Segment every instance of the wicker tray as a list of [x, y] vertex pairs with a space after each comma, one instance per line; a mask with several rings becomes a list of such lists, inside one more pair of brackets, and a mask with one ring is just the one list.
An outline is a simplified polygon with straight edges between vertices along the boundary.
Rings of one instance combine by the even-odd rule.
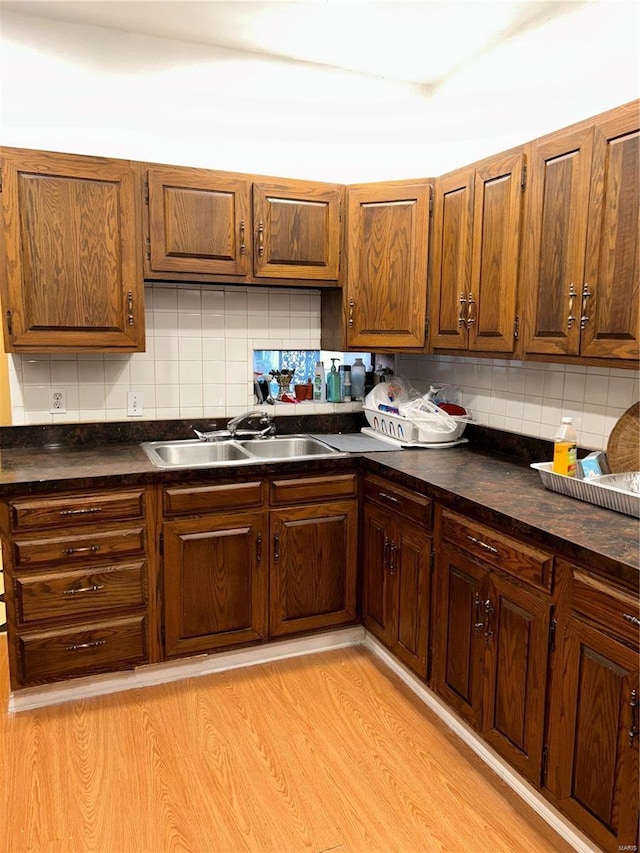
[[571, 497], [586, 502], [621, 513], [635, 517], [640, 519], [640, 495], [600, 485], [596, 485], [589, 481], [557, 474], [552, 471], [553, 462], [544, 462], [542, 463], [533, 463], [529, 466], [538, 471], [545, 488]]
[[614, 426], [610, 434], [607, 446], [607, 456], [610, 468], [613, 473], [640, 470], [640, 403], [636, 402], [625, 412]]

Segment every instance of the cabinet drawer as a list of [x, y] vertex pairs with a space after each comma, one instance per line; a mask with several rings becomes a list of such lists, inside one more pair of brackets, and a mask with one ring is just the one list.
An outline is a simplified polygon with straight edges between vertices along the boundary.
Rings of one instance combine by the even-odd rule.
[[73, 495], [53, 498], [21, 499], [9, 501], [12, 528], [16, 530], [95, 523], [112, 520], [142, 518], [144, 513], [144, 490], [133, 490], [124, 492]]
[[145, 662], [147, 657], [146, 620], [144, 614], [105, 621], [88, 623], [53, 630], [24, 633], [18, 637], [18, 651], [23, 683], [28, 683], [68, 676], [89, 674], [94, 672], [116, 670]]
[[144, 527], [135, 527], [96, 533], [87, 533], [71, 536], [67, 535], [54, 538], [16, 539], [13, 543], [15, 568], [27, 568], [46, 563], [60, 563], [69, 564], [143, 553], [145, 546]]
[[366, 476], [364, 483], [364, 496], [366, 500], [372, 501], [386, 509], [392, 510], [408, 520], [430, 529], [432, 525], [432, 500], [429, 498], [394, 484], [390, 484], [386, 480], [373, 476]]
[[551, 591], [553, 568], [553, 558], [552, 554], [525, 544], [519, 541], [445, 509], [442, 515], [442, 536], [460, 549], [500, 570], [505, 572], [522, 581], [546, 591]]
[[638, 601], [631, 593], [611, 585], [603, 579], [584, 570], [572, 567], [571, 606], [572, 610], [594, 622], [606, 633], [638, 649], [640, 639]]
[[289, 505], [294, 503], [315, 502], [338, 498], [355, 497], [357, 493], [357, 480], [355, 474], [345, 474], [331, 477], [324, 476], [314, 477], [304, 477], [282, 480], [274, 480], [271, 484], [271, 504], [275, 506]]
[[196, 486], [166, 487], [163, 491], [163, 507], [166, 515], [186, 514], [254, 507], [260, 507], [264, 500], [264, 484], [260, 481], [255, 481], [246, 483]]
[[146, 598], [146, 564], [142, 561], [122, 565], [100, 566], [95, 568], [59, 573], [38, 574], [15, 579], [16, 607], [18, 622], [25, 623], [45, 619], [67, 618], [94, 614], [116, 607], [135, 607], [144, 605]]

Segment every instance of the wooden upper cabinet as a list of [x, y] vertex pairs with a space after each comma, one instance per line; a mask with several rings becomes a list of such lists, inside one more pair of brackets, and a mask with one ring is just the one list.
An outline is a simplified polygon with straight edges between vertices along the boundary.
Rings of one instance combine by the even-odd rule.
[[524, 165], [524, 152], [519, 151], [499, 155], [484, 162], [475, 172], [473, 236], [471, 284], [467, 299], [468, 346], [470, 350], [503, 353], [513, 353], [515, 342], [515, 329]]
[[252, 176], [185, 167], [148, 166], [147, 171], [148, 234], [146, 252], [146, 273], [149, 278], [164, 278], [171, 276], [181, 279], [224, 281], [226, 275], [245, 282], [261, 283], [262, 279], [311, 280], [321, 284], [338, 280], [340, 255], [342, 187], [334, 184], [282, 180], [272, 183], [253, 183]]
[[523, 350], [527, 353], [577, 355], [580, 348], [580, 313], [583, 285], [593, 138], [593, 128], [587, 128], [575, 132], [555, 134], [532, 143], [529, 155], [530, 173], [527, 204], [525, 213], [523, 259], [521, 274]]
[[432, 347], [511, 354], [514, 350], [520, 241], [524, 152], [519, 149], [483, 161], [476, 166], [454, 171], [435, 181], [432, 306]]
[[179, 272], [244, 276], [251, 272], [250, 182], [242, 176], [212, 171], [188, 168], [155, 168], [148, 169], [149, 242], [147, 246], [147, 261], [153, 273]]
[[393, 182], [389, 183], [351, 186], [347, 190], [347, 285], [345, 297], [348, 314], [347, 343], [350, 348], [374, 349], [421, 348], [425, 345], [426, 294], [430, 183]]
[[445, 175], [435, 181], [433, 236], [432, 252], [431, 345], [438, 348], [467, 349], [467, 298], [470, 290], [473, 225], [474, 169], [465, 168]]
[[5, 347], [8, 352], [104, 350], [144, 351], [144, 295], [140, 245], [137, 227], [138, 198], [135, 167], [128, 161], [13, 149], [2, 150], [2, 265], [2, 295]]
[[276, 183], [253, 183], [254, 274], [259, 277], [318, 280], [338, 280], [341, 238], [341, 211], [342, 189], [339, 185], [292, 181], [280, 181]]
[[640, 354], [639, 338], [640, 266], [639, 256], [640, 166], [640, 111], [637, 101], [604, 115], [595, 125], [584, 289], [581, 302], [581, 355], [586, 356], [623, 359], [637, 359]]

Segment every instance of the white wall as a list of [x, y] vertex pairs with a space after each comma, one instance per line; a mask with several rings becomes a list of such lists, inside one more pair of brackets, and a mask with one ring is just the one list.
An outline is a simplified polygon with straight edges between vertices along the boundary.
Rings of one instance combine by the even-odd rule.
[[[66, 24], [0, 10], [0, 143], [9, 145], [340, 182], [351, 182], [436, 175], [638, 97], [639, 5], [635, 2], [574, 3], [576, 9], [517, 39], [512, 39], [482, 54], [440, 82], [433, 91], [371, 77], [176, 41], [140, 36], [98, 27]], [[435, 49], [425, 32], [424, 50]], [[402, 46], [390, 33], [390, 49]]]

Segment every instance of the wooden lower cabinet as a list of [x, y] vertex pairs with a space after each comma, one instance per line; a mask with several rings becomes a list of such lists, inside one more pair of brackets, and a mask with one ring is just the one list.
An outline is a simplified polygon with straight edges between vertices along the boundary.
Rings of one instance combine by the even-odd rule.
[[363, 558], [362, 615], [365, 626], [394, 652], [398, 658], [422, 677], [426, 678], [428, 623], [428, 610], [432, 541], [431, 536], [417, 526], [367, 501], [363, 511]]
[[351, 500], [314, 505], [296, 506], [271, 510], [272, 549], [270, 579], [270, 636], [278, 636], [353, 622], [356, 617], [357, 547], [357, 501]]
[[182, 655], [265, 639], [267, 623], [267, 513], [263, 511], [220, 514], [165, 522], [163, 526], [165, 603], [165, 649], [167, 656]]
[[[551, 602], [547, 596], [496, 570], [492, 565], [465, 551], [457, 544], [444, 539], [436, 550], [436, 590], [434, 599], [433, 686], [437, 693], [490, 743], [520, 773], [535, 784], [540, 784], [543, 750], [547, 680], [547, 666], [551, 619]], [[515, 548], [516, 542], [503, 536], [505, 553]], [[477, 531], [476, 542], [482, 541], [483, 531]]]
[[636, 850], [638, 843], [638, 786], [639, 782], [640, 696], [637, 616], [637, 597], [627, 592], [607, 589], [597, 577], [578, 568], [564, 566], [571, 575], [570, 607], [558, 619], [558, 647], [552, 682], [546, 788], [557, 806], [606, 851]]

